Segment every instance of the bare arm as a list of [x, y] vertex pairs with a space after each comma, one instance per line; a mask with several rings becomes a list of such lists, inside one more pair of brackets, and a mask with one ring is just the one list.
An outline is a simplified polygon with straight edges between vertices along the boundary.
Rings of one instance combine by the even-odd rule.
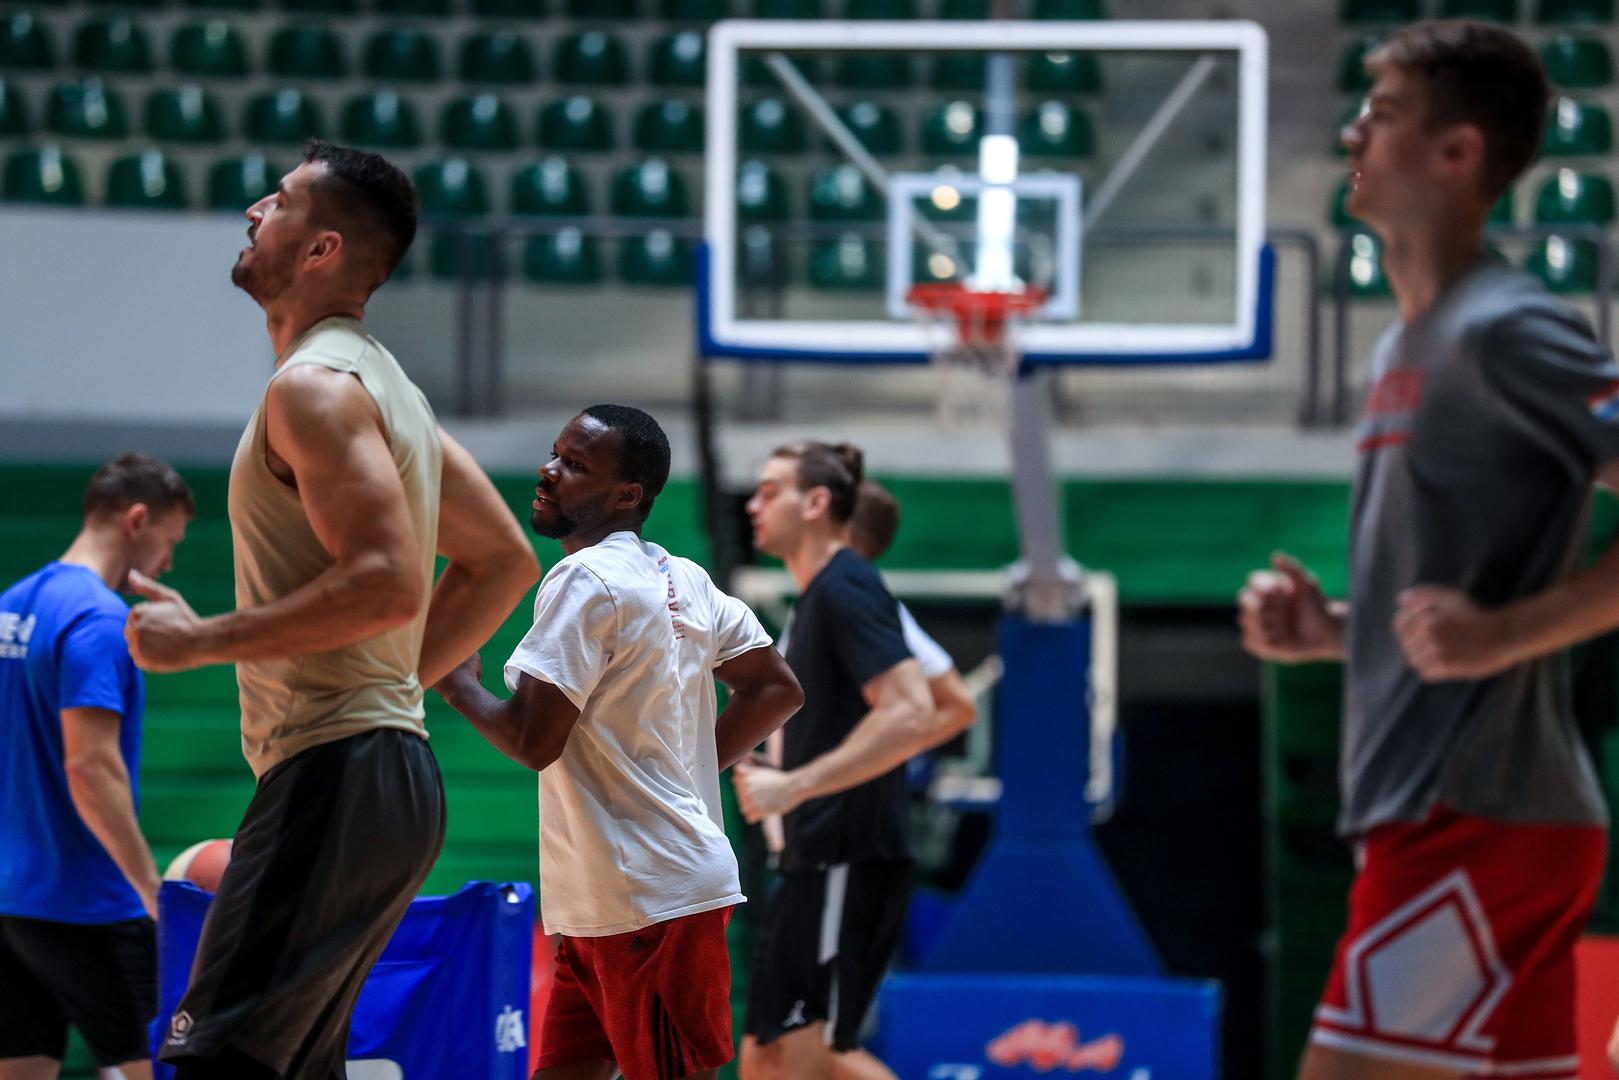
[[734, 779], [745, 816], [751, 823], [773, 813], [785, 813], [812, 799], [847, 790], [891, 771], [911, 757], [944, 741], [954, 734], [933, 707], [925, 678], [916, 659], [909, 657], [867, 682], [862, 690], [871, 709], [836, 748], [787, 772], [739, 761]]
[[60, 713], [64, 739], [64, 762], [70, 796], [77, 812], [138, 895], [149, 916], [156, 918], [156, 897], [161, 880], [152, 855], [137, 823], [131, 781], [120, 750], [119, 739], [121, 719], [117, 713], [97, 707], [66, 708]]
[[153, 601], [132, 611], [128, 636], [136, 661], [149, 670], [177, 670], [202, 664], [288, 657], [329, 651], [362, 641], [416, 618], [426, 598], [419, 545], [405, 504], [405, 495], [374, 402], [353, 376], [319, 367], [301, 364], [273, 381], [265, 402], [269, 447], [291, 470], [304, 511], [318, 539], [334, 563], [294, 592], [267, 604], [200, 619], [175, 591], [132, 577], [132, 585]]
[[490, 638], [539, 576], [539, 563], [517, 520], [471, 455], [441, 429], [440, 436], [444, 452], [437, 551], [449, 560], [432, 594], [419, 666], [422, 685], [433, 686]]
[[797, 679], [782, 657], [773, 646], [764, 645], [744, 653], [715, 668], [716, 677], [729, 689], [728, 702], [716, 721], [716, 743], [720, 769], [728, 768], [749, 753], [790, 718], [803, 705], [804, 695]]
[[1345, 659], [1345, 637], [1349, 608], [1346, 602], [1327, 600], [1315, 576], [1291, 556], [1279, 552], [1272, 557], [1272, 569], [1252, 573], [1238, 596], [1238, 620], [1246, 651], [1260, 659], [1286, 663]]
[[972, 726], [977, 717], [977, 707], [971, 692], [956, 669], [952, 668], [943, 674], [928, 680], [928, 688], [939, 723], [946, 733], [940, 742], [944, 742]]
[[467, 719], [482, 736], [508, 758], [539, 773], [560, 757], [581, 713], [553, 683], [520, 674], [516, 692], [511, 699], [500, 700], [481, 684], [481, 663], [475, 654], [433, 687], [454, 710]]

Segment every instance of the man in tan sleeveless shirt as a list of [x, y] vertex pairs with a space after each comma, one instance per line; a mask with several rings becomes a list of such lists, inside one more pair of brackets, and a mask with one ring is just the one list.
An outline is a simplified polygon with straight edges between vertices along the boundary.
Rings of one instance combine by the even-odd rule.
[[[303, 163], [247, 212], [249, 241], [231, 276], [264, 310], [277, 360], [266, 391], [243, 436], [231, 470], [229, 502], [235, 557], [237, 611], [200, 619], [173, 589], [132, 581], [151, 600], [132, 611], [126, 632], [135, 660], [147, 670], [169, 671], [225, 661], [238, 666], [244, 754], [259, 780], [207, 918], [186, 994], [172, 1018], [162, 1055], [180, 1078], [343, 1078], [350, 1016], [363, 981], [437, 858], [444, 830], [443, 788], [423, 727], [422, 692], [483, 643], [538, 577], [537, 561], [515, 518], [471, 457], [439, 428], [427, 402], [391, 355], [361, 328], [366, 300], [389, 276], [415, 237], [416, 197], [407, 177], [380, 156], [312, 142]], [[449, 560], [435, 588], [435, 553]]]

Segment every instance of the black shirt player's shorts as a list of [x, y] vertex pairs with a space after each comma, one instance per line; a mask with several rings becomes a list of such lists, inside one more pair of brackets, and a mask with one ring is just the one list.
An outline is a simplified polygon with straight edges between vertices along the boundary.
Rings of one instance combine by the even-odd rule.
[[744, 1032], [764, 1044], [819, 1020], [826, 1024], [832, 1049], [841, 1052], [859, 1048], [862, 1023], [899, 945], [912, 890], [913, 866], [909, 861], [834, 864], [822, 870], [787, 873], [766, 903], [750, 975]]
[[0, 1059], [35, 1056], [63, 1060], [70, 1024], [79, 1030], [98, 1065], [109, 1066], [148, 1059], [147, 1028], [157, 1008], [156, 944], [154, 923], [148, 917], [94, 926], [0, 915]]
[[204, 923], [187, 991], [173, 1017], [163, 1017], [168, 1031], [159, 1056], [180, 1067], [180, 1075], [251, 1075], [241, 1057], [276, 1075], [299, 1078], [343, 1076], [351, 1013], [364, 981], [428, 875], [442, 846], [445, 824], [443, 788], [436, 762], [423, 737], [385, 728], [312, 747], [275, 766], [261, 777], [234, 840], [230, 861]]

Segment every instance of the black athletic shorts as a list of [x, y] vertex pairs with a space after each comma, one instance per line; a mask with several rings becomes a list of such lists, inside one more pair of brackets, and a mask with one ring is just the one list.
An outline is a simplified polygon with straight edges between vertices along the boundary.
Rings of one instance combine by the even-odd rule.
[[98, 1065], [107, 1066], [148, 1059], [147, 1028], [157, 1009], [156, 939], [154, 922], [147, 918], [97, 925], [80, 925], [0, 915], [0, 1059], [36, 1056], [63, 1060], [70, 1024], [80, 1031]]
[[859, 1048], [861, 1025], [900, 943], [912, 889], [912, 863], [908, 862], [835, 864], [822, 871], [786, 874], [766, 903], [749, 979], [745, 1033], [766, 1044], [793, 1030], [817, 1021], [826, 1022], [830, 1046], [840, 1052]]
[[160, 1057], [179, 1066], [179, 1075], [244, 1075], [242, 1066], [221, 1070], [196, 1059], [249, 1059], [277, 1077], [342, 1080], [352, 1009], [366, 978], [430, 871], [441, 848], [445, 829], [444, 794], [437, 764], [424, 738], [387, 728], [313, 747], [272, 768], [262, 776], [235, 837], [228, 867], [206, 916], [187, 991], [171, 1019]]

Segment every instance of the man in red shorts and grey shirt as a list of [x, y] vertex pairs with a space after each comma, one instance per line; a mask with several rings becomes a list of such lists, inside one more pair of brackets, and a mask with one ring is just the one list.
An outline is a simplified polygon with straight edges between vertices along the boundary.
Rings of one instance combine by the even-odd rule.
[[[538, 1076], [586, 1080], [670, 1080], [711, 1074], [733, 1056], [726, 926], [732, 907], [741, 901], [737, 862], [721, 825], [719, 773], [758, 745], [803, 704], [798, 682], [747, 605], [717, 589], [702, 568], [642, 539], [641, 528], [670, 471], [670, 447], [654, 418], [631, 406], [599, 405], [587, 409], [563, 428], [539, 477], [531, 521], [536, 532], [560, 540], [566, 556], [543, 578], [536, 596], [533, 625], [505, 666], [510, 699], [502, 702], [482, 688], [475, 657], [434, 688], [504, 754], [540, 772], [541, 909], [545, 930], [562, 935], [556, 978], [540, 1028]], [[726, 708], [716, 717], [716, 678], [730, 690]]]
[[1369, 107], [1344, 133], [1353, 177], [1348, 209], [1378, 232], [1401, 319], [1379, 342], [1360, 439], [1350, 541], [1348, 602], [1327, 601], [1313, 576], [1286, 555], [1252, 577], [1238, 599], [1245, 644], [1256, 656], [1277, 661], [1346, 660], [1339, 829], [1355, 843], [1359, 871], [1349, 897], [1349, 917], [1300, 1072], [1307, 1078], [1509, 1076], [1518, 1080], [1571, 1080], [1577, 1074], [1573, 950], [1594, 902], [1604, 864], [1606, 813], [1595, 773], [1573, 722], [1561, 650], [1619, 625], [1619, 545], [1577, 570], [1592, 485], [1619, 483], [1619, 371], [1580, 316], [1489, 254], [1482, 233], [1491, 207], [1530, 163], [1540, 144], [1549, 89], [1535, 53], [1503, 28], [1446, 21], [1408, 27], [1371, 55]]

